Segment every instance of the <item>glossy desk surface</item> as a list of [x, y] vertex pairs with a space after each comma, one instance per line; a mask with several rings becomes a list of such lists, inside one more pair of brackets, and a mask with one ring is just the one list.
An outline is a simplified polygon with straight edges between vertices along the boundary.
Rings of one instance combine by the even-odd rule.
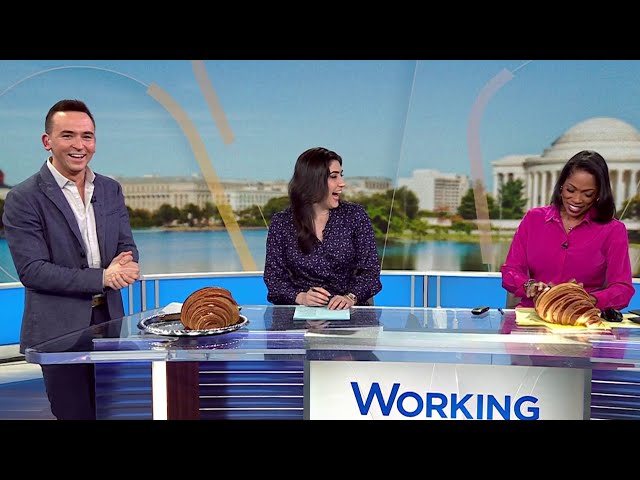
[[239, 330], [218, 335], [188, 336], [171, 336], [151, 334], [139, 327], [139, 321], [157, 316], [161, 309], [149, 310], [70, 334], [36, 346], [25, 351], [27, 362], [44, 364], [157, 361], [296, 360], [341, 360], [348, 359], [381, 361], [560, 366], [577, 368], [640, 369], [640, 330], [616, 329], [607, 332], [551, 333], [541, 328], [524, 328], [515, 324], [515, 310], [491, 310], [483, 316], [473, 316], [469, 309], [393, 307], [354, 307], [349, 320], [316, 321], [294, 320], [295, 306], [243, 305], [241, 313], [249, 319], [248, 323]]

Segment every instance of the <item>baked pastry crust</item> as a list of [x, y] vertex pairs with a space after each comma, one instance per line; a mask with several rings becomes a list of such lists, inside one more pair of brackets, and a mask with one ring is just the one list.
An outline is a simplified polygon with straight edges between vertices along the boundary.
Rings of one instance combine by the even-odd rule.
[[592, 327], [600, 325], [602, 322], [600, 315], [600, 311], [595, 305], [586, 291], [581, 285], [573, 282], [567, 282], [558, 284], [546, 289], [535, 298], [535, 310], [539, 317], [545, 321], [556, 324]]
[[239, 322], [240, 318], [238, 305], [230, 291], [222, 287], [214, 286], [199, 289], [190, 294], [184, 302], [181, 310], [180, 319], [185, 328], [191, 330], [204, 330], [221, 328], [230, 326]]

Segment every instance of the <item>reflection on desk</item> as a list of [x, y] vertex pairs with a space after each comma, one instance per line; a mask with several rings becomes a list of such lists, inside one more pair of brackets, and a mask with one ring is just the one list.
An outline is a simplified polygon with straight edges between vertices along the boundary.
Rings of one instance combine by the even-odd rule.
[[[247, 326], [230, 333], [199, 337], [175, 337], [149, 334], [137, 327], [141, 319], [158, 313], [159, 309], [139, 313], [66, 335], [27, 349], [25, 357], [28, 362], [46, 364], [77, 363], [96, 363], [101, 373], [95, 384], [101, 388], [100, 418], [148, 418], [151, 403], [151, 372], [166, 372], [166, 385], [157, 388], [166, 393], [168, 383], [176, 382], [164, 413], [164, 418], [228, 419], [233, 418], [301, 418], [303, 389], [308, 387], [303, 378], [305, 361], [329, 370], [362, 362], [373, 374], [407, 364], [435, 365], [443, 372], [465, 366], [464, 371], [502, 372], [504, 367], [530, 368], [535, 372], [550, 366], [591, 372], [598, 382], [596, 386], [597, 418], [604, 418], [624, 410], [619, 394], [611, 394], [612, 384], [636, 385], [632, 374], [640, 369], [640, 342], [634, 337], [614, 329], [610, 334], [582, 337], [556, 334], [552, 332], [523, 330], [515, 324], [515, 312], [492, 310], [485, 316], [475, 317], [466, 309], [391, 307], [352, 307], [349, 321], [302, 322], [294, 319], [295, 306], [243, 305], [242, 312], [249, 320]], [[198, 393], [199, 402], [190, 401], [188, 412], [177, 408], [186, 390]], [[146, 414], [140, 404], [147, 404]], [[163, 417], [154, 411], [153, 418]]]
[[[26, 352], [26, 360], [33, 363], [60, 363], [101, 362], [105, 359], [129, 361], [154, 359], [168, 361], [227, 359], [255, 359], [271, 354], [290, 359], [304, 359], [307, 353], [306, 333], [330, 343], [332, 349], [351, 351], [355, 340], [375, 353], [405, 361], [444, 358], [450, 353], [459, 359], [462, 354], [492, 355], [490, 358], [470, 357], [464, 360], [473, 363], [509, 363], [511, 355], [537, 357], [542, 361], [554, 356], [555, 361], [576, 360], [600, 362], [600, 355], [614, 359], [639, 359], [640, 349], [632, 337], [615, 331], [607, 337], [607, 349], [599, 348], [598, 359], [593, 359], [591, 338], [576, 338], [539, 331], [520, 331], [515, 324], [515, 312], [492, 310], [484, 317], [472, 316], [469, 309], [389, 307], [352, 307], [349, 321], [294, 321], [295, 306], [243, 305], [243, 313], [249, 320], [248, 325], [234, 332], [194, 338], [149, 335], [137, 327], [141, 319], [158, 313], [158, 309], [131, 315], [61, 337], [30, 348]], [[369, 327], [369, 334], [364, 336], [364, 327]]]

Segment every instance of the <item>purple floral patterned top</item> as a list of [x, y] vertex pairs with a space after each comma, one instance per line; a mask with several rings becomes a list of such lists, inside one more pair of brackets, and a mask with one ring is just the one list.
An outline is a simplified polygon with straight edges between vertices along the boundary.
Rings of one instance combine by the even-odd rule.
[[264, 280], [268, 290], [267, 298], [270, 303], [282, 305], [294, 305], [297, 294], [306, 291], [313, 286], [322, 286], [334, 295], [355, 294], [358, 300], [358, 305], [364, 305], [369, 298], [381, 291], [380, 265], [371, 221], [362, 205], [341, 200], [338, 207], [329, 211], [329, 217], [323, 233], [323, 242], [318, 241], [311, 254], [304, 254], [298, 245], [291, 207], [273, 215], [267, 236]]

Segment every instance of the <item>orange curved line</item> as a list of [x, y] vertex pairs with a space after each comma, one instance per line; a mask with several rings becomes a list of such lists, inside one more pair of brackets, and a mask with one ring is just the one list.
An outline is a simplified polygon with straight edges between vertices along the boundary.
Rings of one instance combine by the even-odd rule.
[[186, 113], [171, 96], [156, 84], [152, 83], [146, 92], [157, 100], [171, 114], [183, 131], [193, 151], [208, 186], [216, 201], [218, 210], [230, 236], [232, 242], [239, 256], [244, 270], [249, 271], [257, 271], [258, 269], [236, 220], [230, 205], [226, 200], [226, 195], [206, 151], [204, 144], [195, 127]]
[[513, 74], [504, 68], [501, 72], [490, 80], [481, 91], [473, 105], [469, 121], [468, 136], [468, 144], [471, 167], [471, 173], [479, 232], [482, 262], [491, 266], [494, 262], [494, 253], [492, 246], [489, 214], [482, 164], [482, 157], [480, 143], [480, 124], [483, 112], [490, 99], [502, 86], [513, 78]]
[[192, 66], [194, 73], [196, 79], [215, 122], [225, 144], [231, 144], [234, 140], [234, 136], [223, 109], [218, 99], [218, 97], [209, 78], [203, 61], [197, 61], [193, 60]]

